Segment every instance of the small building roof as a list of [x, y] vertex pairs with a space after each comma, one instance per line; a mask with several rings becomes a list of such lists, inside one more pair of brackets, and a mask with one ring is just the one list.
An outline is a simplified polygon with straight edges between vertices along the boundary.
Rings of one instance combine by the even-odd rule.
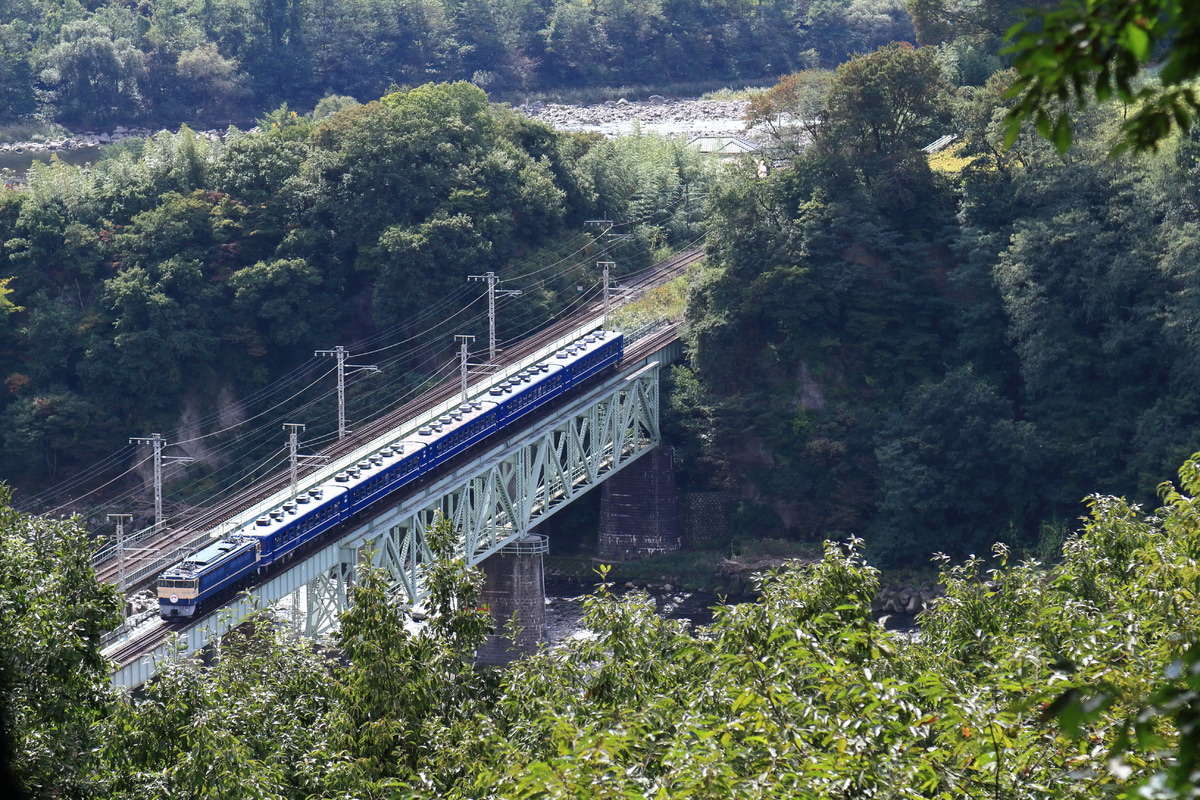
[[743, 137], [734, 135], [710, 135], [708, 136], [698, 136], [689, 140], [689, 144], [704, 153], [713, 154], [720, 156], [733, 156], [756, 152], [761, 148], [757, 144]]
[[927, 154], [932, 154], [941, 150], [958, 138], [957, 135], [949, 134], [939, 138], [920, 149]]

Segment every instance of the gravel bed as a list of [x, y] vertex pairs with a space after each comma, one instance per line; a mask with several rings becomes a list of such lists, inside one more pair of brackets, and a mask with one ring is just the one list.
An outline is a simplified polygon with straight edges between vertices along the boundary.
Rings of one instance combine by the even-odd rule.
[[636, 123], [645, 131], [654, 131], [666, 134], [697, 135], [732, 135], [743, 134], [745, 130], [744, 117], [748, 103], [742, 100], [671, 99], [653, 95], [649, 100], [637, 101], [620, 100], [588, 105], [566, 105], [535, 102], [518, 107], [528, 115], [561, 130], [596, 131], [612, 136], [630, 133]]

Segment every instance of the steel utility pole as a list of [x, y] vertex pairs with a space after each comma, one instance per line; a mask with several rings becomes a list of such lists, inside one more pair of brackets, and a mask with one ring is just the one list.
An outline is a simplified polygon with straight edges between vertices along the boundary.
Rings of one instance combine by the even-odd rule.
[[130, 443], [152, 443], [154, 450], [154, 496], [155, 518], [154, 531], [160, 531], [163, 520], [163, 483], [162, 468], [164, 461], [168, 463], [188, 463], [194, 461], [192, 457], [180, 456], [162, 456], [162, 450], [165, 444], [160, 433], [154, 433], [149, 437], [134, 437], [130, 438]]
[[476, 275], [468, 276], [468, 280], [486, 280], [488, 285], [489, 347], [489, 362], [496, 362], [496, 324], [495, 301], [496, 295], [516, 297], [522, 295], [522, 290], [496, 290], [497, 277], [494, 272], [490, 271], [483, 275]]
[[298, 453], [299, 445], [298, 438], [299, 432], [305, 431], [306, 425], [297, 423], [285, 423], [282, 428], [289, 433], [289, 452], [290, 472], [291, 500], [295, 503], [298, 492], [298, 464], [299, 460]]
[[346, 364], [346, 360], [349, 356], [349, 352], [342, 346], [337, 346], [331, 350], [321, 350], [315, 351], [315, 356], [337, 356], [337, 389], [338, 411], [338, 440], [344, 439], [347, 431], [345, 421], [345, 379], [348, 368], [352, 374], [357, 371], [382, 372], [376, 365], [358, 365]]
[[116, 545], [118, 564], [118, 590], [123, 593], [125, 589], [126, 574], [125, 553], [124, 526], [126, 522], [132, 520], [132, 514], [108, 514], [106, 518], [116, 521]]
[[603, 291], [604, 327], [608, 327], [610, 308], [610, 268], [615, 266], [615, 262], [609, 261], [597, 262], [597, 266], [603, 268]]
[[468, 348], [469, 344], [474, 341], [475, 337], [470, 335], [456, 335], [455, 338], [460, 342], [460, 377], [462, 405], [468, 404], [468, 361], [469, 357]]

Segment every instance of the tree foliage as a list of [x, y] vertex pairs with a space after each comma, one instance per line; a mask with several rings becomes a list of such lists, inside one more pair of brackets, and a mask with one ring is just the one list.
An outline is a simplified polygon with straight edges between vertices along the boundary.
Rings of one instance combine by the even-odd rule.
[[[1041, 134], [1066, 151], [1074, 137], [1070, 104], [1081, 108], [1093, 100], [1101, 103], [1113, 97], [1136, 108], [1122, 123], [1122, 134], [1114, 152], [1155, 150], [1175, 128], [1187, 133], [1200, 106], [1192, 81], [1200, 71], [1200, 50], [1196, 45], [1199, 24], [1185, 3], [1142, 0], [1131, 3], [1092, 2], [1064, 4], [1061, 8], [1029, 15], [1009, 31], [1014, 66], [1019, 76], [1010, 92], [1019, 99], [1008, 115], [1008, 140], [1014, 139], [1022, 124], [1034, 123]], [[1141, 80], [1152, 61], [1163, 61], [1153, 78]]]
[[107, 661], [100, 656], [100, 637], [120, 620], [116, 589], [97, 583], [92, 567], [92, 546], [86, 532], [76, 521], [39, 519], [12, 510], [10, 489], [0, 489], [0, 722], [13, 749], [11, 773], [33, 797], [85, 798], [98, 768], [97, 749], [102, 741], [97, 729], [111, 709]]
[[84, 3], [55, 0], [21, 0], [21, 9], [1, 24], [0, 122], [41, 115], [72, 125], [108, 125], [142, 119], [158, 122], [243, 121], [255, 110], [287, 102], [297, 108], [311, 108], [330, 94], [365, 101], [386, 93], [391, 86], [414, 87], [430, 81], [470, 80], [485, 90], [512, 93], [580, 87], [757, 80], [808, 67], [830, 67], [891, 41], [912, 41], [913, 29], [901, 0], [779, 0], [750, 4], [722, 0], [584, 3], [577, 0], [464, 0], [148, 0], [135, 4], [106, 0]]
[[[364, 563], [332, 650], [292, 639], [287, 625], [262, 614], [223, 639], [204, 659], [173, 659], [139, 695], [117, 698], [106, 691], [95, 631], [111, 623], [112, 593], [75, 568], [69, 528], [9, 513], [8, 565], [36, 555], [57, 591], [45, 614], [21, 613], [51, 599], [22, 573], [5, 571], [6, 725], [17, 734], [19, 768], [34, 796], [181, 797], [261, 796], [414, 797], [765, 797], [850, 793], [907, 797], [1090, 797], [1151, 791], [1179, 797], [1194, 795], [1195, 651], [1198, 631], [1190, 605], [1200, 527], [1195, 507], [1200, 475], [1194, 457], [1162, 491], [1163, 506], [1150, 515], [1115, 497], [1093, 495], [1082, 530], [1066, 539], [1058, 565], [1013, 561], [1008, 547], [996, 545], [992, 560], [938, 557], [944, 594], [922, 617], [920, 638], [888, 632], [870, 610], [880, 576], [863, 558], [861, 541], [827, 542], [820, 560], [791, 563], [762, 576], [758, 600], [719, 608], [711, 625], [699, 629], [660, 617], [645, 593], [617, 597], [605, 579], [584, 605], [589, 635], [514, 663], [503, 673], [473, 668], [472, 653], [492, 624], [478, 607], [479, 577], [453, 556], [457, 534], [443, 519], [431, 532], [428, 571], [431, 620], [416, 633], [388, 598], [382, 573]], [[13, 673], [14, 656], [45, 667], [36, 673]]]
[[[1194, 136], [1178, 137], [1156, 157], [1113, 163], [1107, 154], [1122, 122], [1122, 108], [1112, 103], [1075, 115], [1079, 137], [1065, 154], [1031, 133], [1005, 149], [1003, 139], [1015, 73], [1002, 70], [981, 85], [953, 89], [933, 48], [895, 45], [839, 66], [826, 93], [798, 93], [811, 76], [788, 77], [754, 104], [753, 113], [763, 120], [805, 102], [820, 114], [811, 146], [791, 156], [780, 146], [778, 168], [764, 180], [749, 169], [728, 173], [713, 196], [707, 265], [691, 287], [688, 333], [691, 364], [673, 402], [689, 435], [688, 452], [708, 469], [689, 472], [689, 481], [738, 489], [748, 508], [736, 518], [737, 535], [818, 538], [837, 530], [863, 535], [880, 562], [921, 561], [934, 547], [964, 556], [999, 538], [1033, 549], [1089, 490], [1122, 493], [1148, 503], [1171, 465], [1184, 458], [1198, 418], [1187, 407], [1199, 385], [1188, 346], [1194, 203], [1191, 197]], [[929, 158], [921, 150], [942, 132], [959, 134], [952, 155]]]
[[[0, 472], [30, 490], [67, 477], [149, 430], [176, 429], [186, 409], [216, 428], [238, 402], [340, 338], [349, 342], [394, 326], [419, 340], [380, 381], [391, 386], [393, 399], [429, 378], [431, 356], [447, 345], [422, 317], [468, 286], [467, 275], [503, 270], [514, 260], [527, 264], [562, 262], [527, 289], [523, 302], [502, 309], [501, 324], [515, 332], [575, 301], [589, 256], [562, 257], [601, 246], [579, 229], [602, 211], [634, 234], [618, 255], [627, 270], [646, 264], [652, 248], [672, 247], [696, 235], [702, 198], [716, 170], [682, 142], [651, 136], [611, 143], [563, 134], [490, 102], [480, 88], [460, 82], [397, 91], [369, 104], [338, 102], [319, 120], [297, 114], [285, 104], [263, 115], [255, 132], [230, 131], [222, 142], [184, 128], [113, 146], [95, 166], [78, 168], [56, 160], [31, 170], [27, 190], [0, 196], [0, 259], [6, 265], [0, 290], [0, 375], [8, 390], [0, 399]], [[308, 378], [315, 386], [283, 403], [317, 438], [330, 429], [326, 383]], [[235, 444], [236, 460], [217, 454], [199, 468], [258, 469], [273, 447], [260, 439], [236, 448], [233, 433], [218, 449]], [[351, 402], [377, 411], [379, 398], [362, 399], [372, 386], [351, 388]], [[195, 483], [201, 495], [220, 482], [216, 477]], [[477, 320], [467, 323], [469, 332], [483, 335], [487, 329]], [[173, 32], [187, 52], [190, 33]]]

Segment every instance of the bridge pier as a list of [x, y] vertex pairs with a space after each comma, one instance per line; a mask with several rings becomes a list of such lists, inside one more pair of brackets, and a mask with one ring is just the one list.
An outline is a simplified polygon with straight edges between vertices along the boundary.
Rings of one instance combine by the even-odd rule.
[[679, 503], [673, 460], [673, 450], [658, 446], [603, 484], [597, 552], [599, 558], [614, 561], [650, 556], [679, 550], [681, 546]]
[[[480, 564], [486, 576], [481, 601], [490, 608], [497, 633], [490, 635], [476, 654], [476, 664], [501, 667], [522, 656], [534, 653], [546, 639], [545, 596], [543, 556], [548, 551], [548, 542], [545, 536], [530, 534], [503, 547]], [[515, 642], [504, 634], [504, 628], [514, 614], [521, 629]]]

